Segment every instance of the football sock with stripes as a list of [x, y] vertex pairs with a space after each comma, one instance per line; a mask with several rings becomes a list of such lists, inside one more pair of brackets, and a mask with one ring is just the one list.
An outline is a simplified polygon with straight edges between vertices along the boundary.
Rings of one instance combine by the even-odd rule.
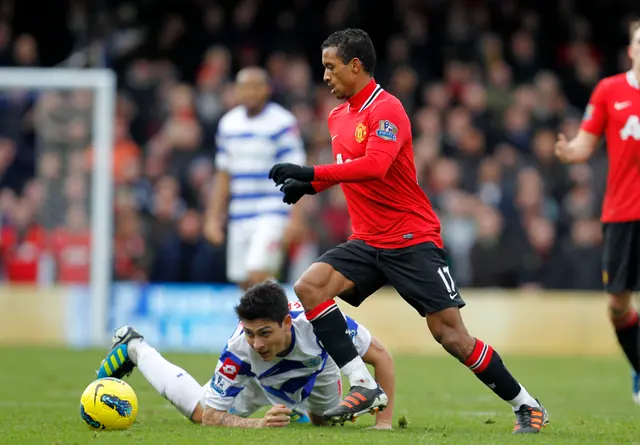
[[349, 379], [351, 386], [361, 386], [371, 389], [376, 388], [377, 384], [359, 355], [348, 333], [348, 329], [345, 318], [333, 299], [331, 299], [306, 312], [307, 318], [312, 325], [315, 333], [324, 348], [341, 370]]
[[127, 351], [131, 360], [136, 364], [138, 369], [159, 394], [169, 401], [185, 416], [190, 419], [194, 410], [203, 397], [203, 388], [188, 372], [165, 359], [157, 350], [141, 339], [132, 339], [127, 346]]
[[616, 317], [612, 316], [612, 321], [614, 325], [618, 341], [626, 356], [636, 373], [640, 373], [640, 359], [639, 355], [640, 339], [639, 317], [637, 311], [630, 309]]
[[505, 366], [500, 356], [490, 345], [486, 344], [477, 338], [472, 354], [463, 362], [477, 377], [497, 395], [502, 399], [511, 404], [514, 410], [518, 409], [524, 404], [534, 407], [539, 405], [537, 401], [526, 391], [510, 373]]

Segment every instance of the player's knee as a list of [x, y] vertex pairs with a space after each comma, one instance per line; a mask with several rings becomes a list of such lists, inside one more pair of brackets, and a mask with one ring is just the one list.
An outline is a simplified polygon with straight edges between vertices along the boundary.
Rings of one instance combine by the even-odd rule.
[[314, 263], [300, 278], [294, 285], [294, 291], [304, 307], [308, 311], [332, 298], [353, 287], [353, 283], [329, 265], [324, 263]]
[[434, 339], [448, 352], [455, 357], [460, 358], [466, 358], [474, 348], [475, 340], [465, 330], [461, 330], [450, 327], [445, 327], [437, 332], [433, 332]]
[[321, 287], [315, 282], [303, 276], [294, 284], [294, 292], [305, 308], [306, 309], [310, 309], [321, 303]]

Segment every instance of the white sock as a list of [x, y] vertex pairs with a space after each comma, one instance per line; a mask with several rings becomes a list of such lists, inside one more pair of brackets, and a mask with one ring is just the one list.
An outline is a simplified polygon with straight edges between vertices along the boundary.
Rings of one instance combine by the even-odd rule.
[[513, 411], [517, 411], [522, 405], [527, 405], [531, 407], [539, 407], [539, 403], [532, 397], [522, 385], [520, 385], [521, 390], [518, 395], [513, 400], [508, 401], [512, 405]]
[[351, 386], [361, 386], [370, 389], [375, 389], [378, 385], [374, 378], [371, 375], [365, 364], [360, 356], [358, 356], [343, 366], [341, 370], [349, 379]]
[[202, 386], [189, 374], [184, 370], [168, 361], [155, 349], [143, 340], [135, 339], [128, 342], [127, 351], [129, 356], [149, 383], [155, 388], [157, 392], [172, 403], [183, 415], [190, 419], [194, 410], [203, 397]]

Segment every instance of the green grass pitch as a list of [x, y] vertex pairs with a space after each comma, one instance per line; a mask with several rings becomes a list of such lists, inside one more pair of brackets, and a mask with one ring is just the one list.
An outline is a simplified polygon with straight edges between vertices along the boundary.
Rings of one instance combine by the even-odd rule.
[[[0, 348], [0, 444], [68, 445], [119, 444], [263, 444], [411, 444], [434, 443], [457, 444], [503, 444], [519, 443], [560, 444], [605, 444], [640, 443], [640, 408], [631, 402], [629, 370], [623, 358], [555, 358], [507, 357], [505, 361], [517, 378], [547, 406], [552, 423], [537, 436], [515, 436], [511, 434], [514, 417], [508, 405], [497, 398], [467, 370], [450, 357], [396, 357], [397, 390], [396, 420], [406, 414], [410, 421], [408, 428], [391, 431], [368, 431], [364, 429], [373, 424], [373, 417], [368, 416], [343, 427], [315, 428], [309, 425], [296, 425], [278, 430], [242, 430], [226, 428], [203, 428], [189, 423], [135, 371], [129, 380], [139, 397], [139, 416], [133, 427], [123, 432], [91, 431], [79, 416], [79, 398], [86, 385], [91, 382], [104, 351], [72, 351], [64, 349], [30, 348]], [[216, 357], [204, 355], [166, 354], [168, 358], [187, 370], [203, 383], [211, 376]]]

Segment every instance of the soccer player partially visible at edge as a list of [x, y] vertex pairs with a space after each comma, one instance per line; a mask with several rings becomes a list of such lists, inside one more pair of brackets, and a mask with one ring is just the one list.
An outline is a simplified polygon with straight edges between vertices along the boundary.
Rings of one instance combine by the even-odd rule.
[[[284, 201], [293, 205], [305, 194], [314, 194], [340, 183], [347, 202], [353, 231], [349, 241], [326, 252], [303, 274], [294, 287], [318, 338], [352, 384], [349, 394], [338, 406], [325, 412], [325, 417], [334, 422], [351, 419], [385, 405], [387, 398], [368, 371], [349, 338], [343, 316], [333, 299], [336, 295], [356, 307], [383, 285], [389, 284], [424, 317], [433, 336], [450, 354], [457, 358], [497, 395], [511, 405], [516, 416], [515, 433], [537, 433], [549, 421], [546, 411], [508, 371], [499, 355], [491, 346], [468, 334], [459, 311], [465, 304], [447, 266], [440, 236], [440, 223], [417, 180], [413, 151], [410, 121], [400, 101], [382, 89], [373, 78], [376, 61], [375, 49], [367, 33], [356, 28], [333, 33], [322, 45], [322, 62], [325, 68], [324, 79], [335, 96], [346, 101], [331, 112], [328, 121], [335, 164], [311, 166], [276, 164], [269, 175], [278, 184], [283, 184]], [[401, 322], [390, 317], [389, 324]]]
[[628, 54], [632, 62], [632, 70], [600, 80], [593, 92], [578, 133], [570, 142], [561, 134], [556, 145], [556, 153], [560, 160], [567, 163], [581, 163], [589, 159], [596, 150], [601, 135], [605, 135], [609, 165], [608, 177], [601, 218], [604, 234], [604, 247], [602, 257], [602, 276], [604, 288], [608, 296], [609, 316], [619, 343], [634, 371], [633, 380], [633, 400], [640, 405], [640, 340], [639, 317], [632, 304], [632, 293], [640, 289], [640, 19], [630, 23]]

